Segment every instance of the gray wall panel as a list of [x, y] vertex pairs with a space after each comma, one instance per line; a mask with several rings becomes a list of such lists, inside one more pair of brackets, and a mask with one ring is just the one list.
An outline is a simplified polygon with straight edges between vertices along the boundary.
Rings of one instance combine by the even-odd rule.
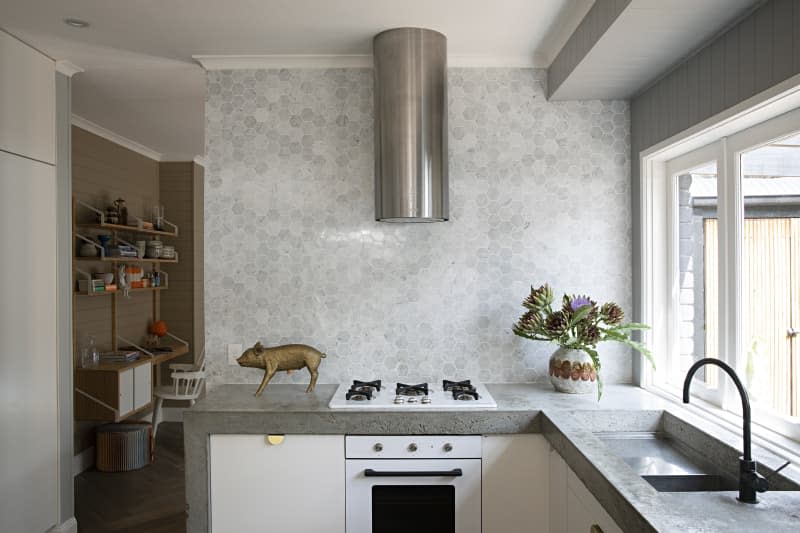
[[774, 61], [773, 54], [773, 19], [772, 15], [774, 2], [771, 2], [754, 13], [755, 30], [755, 48], [756, 68], [755, 77], [756, 91], [759, 92], [773, 85], [772, 70], [772, 65]]
[[726, 108], [736, 104], [739, 100], [739, 27], [735, 26], [723, 36], [724, 66], [724, 107]]
[[775, 80], [785, 79], [790, 76], [793, 68], [793, 46], [794, 32], [798, 31], [793, 24], [793, 12], [798, 3], [794, 0], [776, 0], [773, 13], [774, 34], [773, 47], [778, 53], [773, 54], [773, 60], [772, 75]]
[[738, 50], [739, 56], [738, 66], [739, 82], [739, 94], [743, 99], [755, 94], [755, 27], [754, 18], [750, 17], [740, 23], [738, 32], [739, 42]]

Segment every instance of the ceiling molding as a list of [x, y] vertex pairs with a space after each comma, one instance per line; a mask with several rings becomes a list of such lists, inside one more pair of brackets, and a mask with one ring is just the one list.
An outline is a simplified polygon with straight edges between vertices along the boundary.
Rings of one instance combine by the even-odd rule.
[[71, 77], [78, 73], [84, 72], [84, 69], [68, 60], [57, 60], [55, 63], [55, 67], [56, 71], [69, 77]]
[[[258, 69], [274, 69], [291, 68], [295, 69], [338, 68], [372, 68], [373, 62], [372, 55], [366, 54], [359, 55], [193, 55], [192, 57], [208, 71], [219, 70]], [[448, 66], [460, 68], [545, 68], [548, 64], [547, 58], [536, 55], [530, 56], [449, 54], [448, 59]]]
[[73, 125], [90, 132], [116, 144], [156, 161], [162, 161], [163, 155], [158, 152], [135, 141], [129, 139], [113, 132], [86, 119], [77, 115], [73, 114], [71, 120]]
[[197, 155], [185, 154], [181, 154], [178, 153], [174, 154], [163, 154], [159, 161], [162, 162], [193, 162], [197, 163], [202, 156]]
[[363, 55], [193, 55], [192, 57], [202, 65], [205, 70], [268, 69], [291, 68], [372, 68], [372, 55], [361, 54]]

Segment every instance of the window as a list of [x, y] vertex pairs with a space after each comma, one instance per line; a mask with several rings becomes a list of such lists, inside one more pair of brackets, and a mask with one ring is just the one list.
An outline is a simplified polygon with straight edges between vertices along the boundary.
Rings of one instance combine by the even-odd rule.
[[[735, 368], [749, 391], [754, 411], [754, 421], [800, 440], [800, 110], [795, 110], [738, 132], [687, 153], [665, 160], [659, 170], [650, 172], [642, 207], [646, 218], [645, 305], [653, 330], [647, 340], [658, 360], [658, 371], [649, 375], [649, 384], [677, 394], [690, 364], [706, 356], [721, 359]], [[695, 375], [691, 393], [707, 401], [734, 412], [741, 410], [738, 395], [729, 379], [712, 366], [705, 366]]]

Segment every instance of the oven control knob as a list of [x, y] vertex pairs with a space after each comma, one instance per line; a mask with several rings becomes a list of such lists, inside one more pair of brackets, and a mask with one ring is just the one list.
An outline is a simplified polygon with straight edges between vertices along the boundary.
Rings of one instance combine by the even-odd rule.
[[453, 445], [449, 443], [445, 443], [443, 447], [443, 450], [446, 452], [451, 452], [453, 449]]
[[374, 443], [373, 449], [375, 452], [379, 452], [383, 451], [383, 445], [380, 443], [376, 443], [375, 445]]
[[416, 443], [411, 443], [410, 445], [409, 443], [408, 450], [410, 452], [416, 452], [418, 449], [418, 447]]

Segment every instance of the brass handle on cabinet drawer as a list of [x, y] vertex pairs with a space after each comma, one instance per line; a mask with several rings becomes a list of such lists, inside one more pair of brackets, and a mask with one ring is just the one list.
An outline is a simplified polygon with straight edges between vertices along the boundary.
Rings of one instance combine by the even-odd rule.
[[589, 533], [603, 533], [603, 531], [599, 525], [595, 524], [592, 524], [590, 528]]
[[274, 445], [276, 446], [282, 444], [285, 438], [285, 435], [267, 435], [265, 439], [267, 444]]

